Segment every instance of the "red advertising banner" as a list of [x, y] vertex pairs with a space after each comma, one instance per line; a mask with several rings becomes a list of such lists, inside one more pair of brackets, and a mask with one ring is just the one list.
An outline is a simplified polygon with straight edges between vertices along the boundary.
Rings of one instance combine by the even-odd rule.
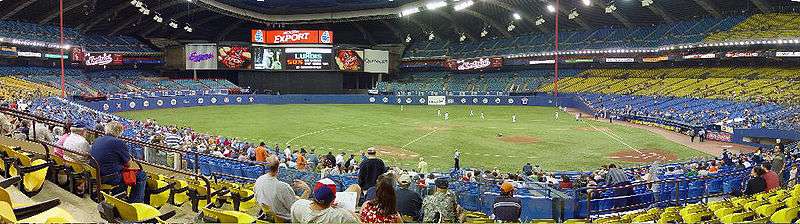
[[479, 58], [469, 59], [453, 60], [449, 60], [444, 63], [444, 67], [453, 70], [457, 70], [461, 71], [468, 70], [479, 70], [489, 68], [496, 69], [502, 67], [503, 63], [502, 58], [498, 57], [491, 58]]
[[707, 134], [707, 138], [713, 140], [723, 142], [732, 142], [732, 136], [730, 133], [720, 132], [708, 132]]
[[267, 30], [253, 29], [251, 32], [251, 42], [255, 43], [272, 44], [333, 44], [333, 32], [325, 30]]
[[111, 64], [114, 65], [122, 65], [124, 61], [124, 58], [122, 54], [112, 54], [112, 60]]
[[71, 50], [71, 55], [72, 61], [79, 61], [81, 62], [85, 60], [85, 54], [82, 48], [80, 47], [72, 47]]

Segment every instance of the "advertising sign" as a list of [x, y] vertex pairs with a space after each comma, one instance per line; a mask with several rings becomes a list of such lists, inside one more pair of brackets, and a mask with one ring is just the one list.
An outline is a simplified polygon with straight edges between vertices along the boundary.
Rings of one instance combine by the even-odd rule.
[[389, 52], [387, 51], [364, 49], [364, 72], [371, 73], [389, 73]]
[[284, 70], [331, 70], [332, 50], [331, 48], [284, 48], [285, 66]]
[[716, 54], [712, 53], [709, 53], [705, 54], [692, 54], [683, 56], [683, 59], [707, 59], [716, 58]]
[[427, 99], [428, 105], [439, 106], [445, 106], [446, 104], [446, 96], [428, 96]]
[[776, 52], [776, 57], [800, 57], [800, 52]]
[[643, 62], [650, 63], [666, 61], [668, 60], [668, 57], [666, 56], [660, 56], [658, 57], [644, 57], [642, 58]]
[[43, 55], [45, 58], [54, 59], [68, 59], [69, 57], [70, 56], [64, 55], [62, 55], [58, 53], [47, 53]]
[[547, 60], [535, 60], [529, 61], [529, 64], [533, 65], [542, 64], [554, 64], [555, 62], [555, 60], [551, 59]]
[[591, 59], [567, 59], [563, 61], [566, 63], [589, 63], [594, 62], [594, 60], [590, 58]]
[[729, 133], [722, 132], [718, 132], [708, 131], [707, 134], [706, 138], [717, 141], [724, 142], [732, 142], [732, 135]]
[[218, 68], [217, 59], [217, 48], [215, 44], [190, 44], [185, 46], [185, 62], [187, 70], [215, 70]]
[[471, 59], [453, 60], [449, 60], [445, 62], [444, 67], [453, 70], [465, 71], [466, 70], [478, 70], [490, 68], [495, 69], [502, 67], [503, 62], [502, 58], [498, 57], [494, 57], [492, 58], [479, 58]]
[[217, 53], [218, 69], [244, 70], [252, 69], [252, 55], [250, 51], [249, 47], [243, 46], [219, 46]]
[[0, 46], [0, 57], [8, 57], [13, 58], [17, 57], [17, 48], [15, 47], [4, 46]]
[[635, 62], [635, 59], [633, 58], [607, 58], [606, 57], [605, 62], [610, 63], [630, 63]]
[[354, 50], [342, 49], [337, 51], [337, 54], [335, 58], [336, 63], [340, 71], [355, 72], [359, 72], [364, 70], [364, 63], [363, 59], [364, 55], [364, 52], [359, 50]]
[[84, 61], [85, 59], [85, 54], [82, 48], [80, 47], [72, 47], [71, 49], [71, 53], [72, 61]]
[[733, 58], [750, 57], [759, 57], [761, 53], [757, 52], [727, 52], [725, 55], [726, 58]]
[[112, 54], [112, 65], [122, 65], [124, 61], [124, 58], [122, 54]]
[[284, 54], [282, 48], [277, 48], [261, 47], [253, 46], [254, 64], [254, 69], [259, 70], [283, 70], [284, 66]]
[[255, 43], [274, 44], [333, 44], [333, 32], [325, 30], [265, 30], [253, 29], [251, 32], [251, 42]]
[[87, 66], [100, 66], [107, 65], [111, 64], [114, 60], [111, 54], [107, 53], [87, 53], [85, 59], [85, 63], [83, 63]]
[[18, 51], [17, 54], [20, 57], [42, 57], [42, 53], [34, 52], [30, 52]]
[[165, 63], [160, 58], [150, 57], [125, 57], [123, 60], [123, 64], [160, 64]]

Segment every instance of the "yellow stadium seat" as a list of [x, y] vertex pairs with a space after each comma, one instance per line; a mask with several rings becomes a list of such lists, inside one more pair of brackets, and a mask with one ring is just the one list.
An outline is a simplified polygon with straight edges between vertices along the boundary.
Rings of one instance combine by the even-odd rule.
[[747, 211], [755, 211], [756, 208], [762, 205], [769, 204], [765, 201], [752, 201], [747, 203], [746, 203], [744, 207]]
[[657, 215], [651, 214], [643, 214], [636, 217], [631, 221], [635, 223], [651, 222], [655, 221], [658, 217], [659, 218]]
[[192, 211], [199, 211], [199, 207], [206, 207], [210, 199], [211, 204], [217, 204], [219, 196], [224, 196], [230, 192], [226, 189], [214, 188], [212, 183], [211, 193], [209, 193], [207, 188], [203, 182], [198, 182], [193, 183], [189, 183], [189, 190], [188, 194], [191, 199], [192, 207]]
[[233, 202], [234, 210], [241, 211], [247, 211], [252, 208], [255, 207], [257, 203], [254, 197], [254, 193], [251, 186], [248, 190], [248, 188], [243, 186], [239, 186], [241, 187], [231, 189], [231, 196]]
[[109, 192], [117, 186], [113, 185], [107, 184], [102, 184], [99, 177], [98, 178], [98, 173], [96, 169], [88, 164], [84, 164], [84, 170], [88, 173], [88, 177], [89, 175], [87, 186], [90, 193], [90, 197], [97, 202], [101, 201], [100, 194], [96, 192], [97, 184], [100, 184], [100, 192]]
[[721, 219], [726, 216], [734, 213], [738, 210], [734, 208], [722, 208], [714, 212], [714, 214], [717, 218]]
[[162, 222], [170, 218], [175, 215], [175, 211], [171, 211], [165, 214], [163, 214], [157, 209], [149, 205], [141, 203], [129, 203], [122, 200], [105, 192], [101, 192], [105, 200], [104, 202], [111, 206], [115, 211], [113, 215], [107, 214], [106, 217], [113, 216], [114, 220], [106, 220], [110, 222], [144, 222], [149, 223], [158, 222]]
[[694, 213], [690, 213], [685, 215], [682, 215], [683, 221], [685, 223], [698, 223], [702, 221], [706, 221], [710, 219], [715, 214], [709, 210], [705, 210], [707, 211], [702, 211]]
[[160, 208], [168, 202], [171, 194], [172, 184], [162, 181], [160, 177], [156, 175], [147, 175], [154, 178], [148, 178], [146, 183], [147, 187], [147, 191], [149, 194], [149, 204], [156, 208]]
[[755, 209], [755, 211], [759, 216], [764, 217], [769, 217], [774, 213], [780, 208], [784, 206], [783, 204], [768, 204], [766, 205], [762, 205]]
[[261, 211], [261, 215], [258, 219], [266, 220], [270, 220], [274, 223], [284, 223], [289, 221], [290, 220], [285, 220], [281, 218], [275, 213], [272, 211], [270, 206], [265, 204], [260, 204]]
[[185, 180], [178, 179], [172, 178], [166, 181], [173, 185], [173, 189], [171, 191], [171, 197], [170, 203], [176, 206], [182, 206], [186, 202], [190, 200], [189, 196], [187, 194], [189, 187], [189, 183]]
[[733, 205], [731, 202], [727, 201], [720, 201], [716, 202], [712, 202], [708, 204], [708, 209], [712, 211], [715, 211], [719, 209], [729, 207], [733, 207]]
[[236, 211], [225, 211], [213, 208], [208, 208], [204, 207], [200, 209], [204, 218], [217, 223], [252, 223], [256, 221], [256, 218], [248, 214], [242, 212]]
[[720, 220], [724, 223], [739, 223], [744, 221], [747, 219], [751, 218], [756, 214], [753, 212], [746, 212], [742, 213], [735, 213], [727, 215]]
[[792, 207], [790, 208], [785, 208], [780, 210], [776, 212], [771, 216], [770, 221], [774, 223], [791, 223], [795, 220], [797, 219], [797, 214], [800, 209], [800, 207]]
[[[610, 217], [606, 217], [593, 220], [593, 223], [619, 223], [624, 222], [622, 218], [621, 220], [620, 217], [616, 216], [612, 216]], [[636, 215], [640, 215], [640, 212], [639, 214]], [[632, 217], [631, 220], [633, 219]], [[628, 222], [630, 222], [629, 220]]]
[[[0, 208], [0, 217], [1, 215], [3, 220], [1, 223], [14, 222], [28, 220], [25, 222], [37, 222], [37, 220], [41, 220], [42, 217], [31, 219], [42, 213], [54, 208], [60, 204], [60, 199], [51, 199], [44, 202], [28, 205], [21, 205], [13, 203], [9, 194], [4, 188], [12, 185], [21, 180], [21, 177], [13, 177], [0, 181], [0, 199], [0, 203], [4, 203], [9, 207], [5, 209]], [[64, 217], [67, 218], [72, 218], [68, 217]]]
[[42, 159], [31, 159], [29, 155], [20, 151], [14, 150], [9, 151], [9, 157], [14, 158], [14, 162], [9, 169], [9, 176], [19, 176], [23, 179], [19, 184], [19, 190], [29, 197], [37, 194], [41, 189], [47, 176], [47, 174], [50, 163]]
[[793, 197], [786, 198], [784, 201], [786, 207], [797, 207], [799, 203], [798, 202], [800, 201], [800, 197], [799, 197], [791, 196]]
[[681, 222], [682, 220], [680, 214], [676, 213], [668, 213], [666, 212], [662, 214], [661, 215], [658, 220], [657, 223], [661, 224], [670, 223]]

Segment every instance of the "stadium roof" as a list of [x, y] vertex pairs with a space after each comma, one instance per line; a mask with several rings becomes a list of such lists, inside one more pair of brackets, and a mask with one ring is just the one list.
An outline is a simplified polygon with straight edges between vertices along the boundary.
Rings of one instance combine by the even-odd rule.
[[[481, 33], [485, 31], [486, 37], [509, 36], [537, 32], [552, 32], [554, 25], [554, 14], [546, 9], [555, 0], [447, 0], [447, 5], [438, 9], [428, 10], [425, 5], [433, 1], [401, 0], [271, 0], [138, 0], [149, 12], [147, 16], [128, 0], [64, 0], [65, 24], [85, 31], [106, 34], [127, 34], [145, 37], [157, 37], [177, 39], [197, 39], [213, 41], [246, 41], [249, 37], [249, 31], [254, 28], [275, 29], [327, 29], [336, 31], [336, 42], [362, 44], [397, 43], [409, 36], [414, 40], [426, 39], [433, 33], [437, 40], [458, 41], [461, 36], [471, 39], [481, 38]], [[584, 0], [561, 0], [559, 26], [564, 30], [591, 29], [608, 26], [639, 26], [701, 17], [749, 14], [762, 12], [793, 11], [800, 10], [800, 3], [784, 0], [590, 0], [591, 6], [584, 5]], [[0, 1], [0, 18], [36, 22], [44, 24], [58, 22], [58, 1], [32, 0], [27, 1]], [[400, 17], [399, 13], [410, 8], [418, 8], [420, 12]], [[468, 1], [475, 1], [471, 6], [455, 11], [454, 6]], [[163, 20], [160, 24], [152, 18], [158, 14]], [[173, 28], [167, 25], [172, 20], [179, 28]], [[192, 27], [193, 32], [185, 32], [184, 26]], [[511, 31], [506, 28], [512, 24], [516, 28]], [[616, 9], [611, 12], [605, 12], [612, 6]], [[569, 20], [571, 13], [578, 16]], [[519, 19], [513, 18], [515, 13], [519, 15]]]

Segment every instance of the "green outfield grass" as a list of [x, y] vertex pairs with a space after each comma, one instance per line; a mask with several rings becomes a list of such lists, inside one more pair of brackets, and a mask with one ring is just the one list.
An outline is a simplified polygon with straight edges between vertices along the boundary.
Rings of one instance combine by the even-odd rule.
[[[401, 112], [401, 106], [389, 105], [241, 105], [236, 106], [214, 106], [125, 112], [118, 114], [124, 117], [141, 120], [152, 118], [160, 123], [192, 127], [196, 130], [212, 134], [247, 139], [252, 142], [266, 141], [271, 145], [288, 143], [296, 147], [314, 148], [320, 153], [345, 151], [357, 155], [368, 147], [379, 146], [381, 150], [392, 154], [380, 156], [389, 164], [410, 167], [415, 166], [420, 156], [430, 163], [434, 170], [442, 171], [452, 167], [452, 155], [456, 147], [462, 151], [462, 167], [497, 168], [507, 171], [518, 170], [525, 163], [539, 164], [546, 170], [591, 170], [608, 163], [631, 164], [607, 158], [611, 153], [632, 148], [643, 149], [660, 149], [674, 153], [681, 159], [707, 154], [678, 144], [645, 130], [590, 120], [576, 121], [575, 117], [561, 112], [559, 120], [553, 119], [557, 108], [545, 107], [498, 106], [405, 106]], [[506, 137], [515, 136], [530, 143], [512, 143], [499, 139], [498, 134]], [[436, 115], [437, 108], [449, 112], [450, 118], [447, 122]], [[518, 123], [511, 123], [512, 114], [518, 114]], [[479, 116], [480, 110], [486, 114], [486, 120], [481, 120]], [[475, 111], [475, 116], [469, 117], [469, 110]]]

